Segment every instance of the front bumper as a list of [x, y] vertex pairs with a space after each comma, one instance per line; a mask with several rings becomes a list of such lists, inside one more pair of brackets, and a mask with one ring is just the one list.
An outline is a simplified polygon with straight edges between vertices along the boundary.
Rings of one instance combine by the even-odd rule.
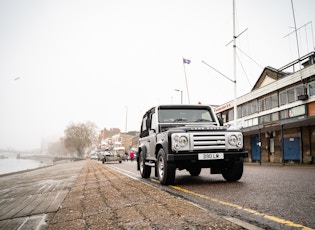
[[[167, 161], [173, 162], [180, 161], [199, 161], [198, 158], [198, 154], [200, 153], [176, 153], [174, 154], [167, 154]], [[247, 151], [243, 151], [241, 152], [223, 152], [224, 155], [224, 159], [222, 160], [230, 160], [242, 158], [246, 158], [248, 157], [248, 153]], [[209, 160], [212, 161], [216, 161], [214, 160]]]

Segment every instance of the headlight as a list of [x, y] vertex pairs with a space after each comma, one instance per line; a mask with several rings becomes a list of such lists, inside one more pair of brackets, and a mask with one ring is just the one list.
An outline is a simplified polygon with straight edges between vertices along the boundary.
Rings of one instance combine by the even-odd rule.
[[188, 145], [188, 138], [185, 136], [181, 136], [179, 139], [178, 144], [179, 142], [179, 147], [183, 148], [184, 147]]
[[235, 146], [237, 145], [237, 139], [236, 135], [233, 135], [229, 136], [229, 137], [228, 141], [230, 145]]
[[189, 150], [189, 137], [187, 133], [182, 134], [174, 133], [176, 134], [172, 134], [172, 150], [177, 152], [178, 151]]
[[243, 136], [240, 132], [238, 135], [238, 141], [237, 146], [241, 148], [243, 147]]
[[235, 133], [231, 134], [228, 138], [228, 142], [230, 146], [234, 146], [240, 148], [244, 147], [243, 146], [243, 135], [240, 133]]

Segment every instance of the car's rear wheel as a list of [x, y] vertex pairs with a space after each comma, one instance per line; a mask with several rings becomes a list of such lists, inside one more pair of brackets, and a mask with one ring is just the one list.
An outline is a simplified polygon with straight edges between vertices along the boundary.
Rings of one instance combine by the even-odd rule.
[[143, 152], [141, 152], [139, 158], [140, 173], [143, 179], [144, 178], [149, 178], [151, 173], [151, 167], [145, 164], [145, 160]]
[[157, 160], [157, 165], [158, 177], [161, 184], [164, 185], [174, 184], [175, 176], [175, 170], [176, 172], [175, 164], [168, 162], [167, 161], [166, 155], [163, 149], [160, 149], [158, 153]]
[[243, 171], [243, 161], [234, 161], [232, 164], [227, 167], [223, 169], [222, 170], [222, 175], [226, 181], [228, 181], [232, 182], [237, 181], [242, 177]]

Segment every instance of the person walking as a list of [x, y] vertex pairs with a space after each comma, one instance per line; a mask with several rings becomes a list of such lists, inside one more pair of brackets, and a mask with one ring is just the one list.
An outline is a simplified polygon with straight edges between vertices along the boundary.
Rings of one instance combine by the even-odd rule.
[[129, 154], [131, 161], [135, 160], [134, 159], [134, 152], [132, 150]]

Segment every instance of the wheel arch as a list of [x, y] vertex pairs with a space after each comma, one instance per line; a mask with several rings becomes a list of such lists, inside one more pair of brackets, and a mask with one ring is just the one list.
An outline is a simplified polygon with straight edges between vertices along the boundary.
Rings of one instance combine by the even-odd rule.
[[155, 156], [157, 160], [157, 157], [158, 153], [161, 148], [164, 150], [165, 154], [168, 154], [169, 153], [168, 142], [169, 141], [161, 141], [157, 143], [155, 147]]

